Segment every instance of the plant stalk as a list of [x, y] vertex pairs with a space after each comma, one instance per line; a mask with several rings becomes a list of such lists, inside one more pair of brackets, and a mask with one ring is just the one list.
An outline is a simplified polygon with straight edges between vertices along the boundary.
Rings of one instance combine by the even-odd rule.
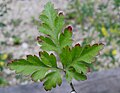
[[69, 93], [77, 93], [71, 81], [70, 85], [72, 89], [73, 90]]

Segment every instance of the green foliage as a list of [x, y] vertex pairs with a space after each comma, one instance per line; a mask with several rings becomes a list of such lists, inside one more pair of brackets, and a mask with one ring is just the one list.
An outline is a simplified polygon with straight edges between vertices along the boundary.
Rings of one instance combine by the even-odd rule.
[[12, 23], [14, 27], [15, 27], [19, 26], [22, 21], [22, 19], [12, 19], [11, 21], [11, 25]]
[[[120, 17], [120, 0], [108, 0], [105, 2], [101, 0], [70, 0], [69, 4], [67, 11], [66, 11], [68, 16], [66, 18], [68, 23], [73, 23], [76, 29], [79, 30], [82, 35], [82, 39], [84, 39], [83, 43], [82, 41], [82, 45], [85, 45], [91, 42], [95, 42], [102, 41], [106, 42], [106, 49], [102, 51], [104, 51], [103, 55], [100, 56], [100, 60], [98, 59], [95, 61], [97, 62], [93, 63], [98, 65], [94, 66], [94, 71], [98, 70], [102, 68], [103, 69], [108, 69], [112, 67], [118, 67], [119, 65], [119, 58], [117, 57], [119, 54], [118, 49], [119, 51], [120, 39], [120, 21], [119, 23]], [[110, 59], [108, 63], [107, 64], [102, 61], [108, 61], [108, 59]], [[115, 11], [116, 11], [116, 14], [112, 13]], [[98, 36], [96, 38], [96, 34], [97, 32]], [[115, 53], [111, 53], [112, 50], [112, 52], [116, 51]], [[112, 63], [114, 64], [111, 64]]]
[[114, 2], [115, 7], [120, 7], [120, 0], [113, 0]]
[[57, 13], [57, 12], [51, 4], [52, 3], [48, 3], [45, 7], [45, 9], [40, 16], [41, 22], [42, 20], [42, 24], [39, 30], [41, 32], [47, 35], [51, 36], [52, 39], [54, 39], [55, 44], [56, 42], [55, 41], [57, 41], [58, 37], [58, 35], [63, 28], [64, 26], [64, 21], [63, 16], [59, 16]]
[[[97, 44], [92, 46], [86, 46], [82, 47], [78, 44], [71, 49], [68, 47], [63, 48], [62, 53], [61, 52], [60, 57], [63, 67], [66, 71], [66, 79], [69, 81], [71, 81], [72, 78], [74, 78], [77, 80], [79, 80], [81, 77], [83, 78], [82, 79], [86, 79], [85, 75], [83, 74], [86, 74], [88, 67], [89, 66], [84, 63], [89, 63], [89, 64], [94, 61], [94, 58], [101, 49], [103, 46], [102, 44], [98, 45]], [[76, 76], [77, 75], [78, 75], [79, 79], [76, 78]], [[75, 74], [76, 72], [76, 75], [74, 75], [72, 74]], [[82, 76], [83, 76], [85, 77], [83, 77]]]
[[5, 53], [0, 53], [0, 87], [3, 86], [7, 85], [8, 84], [7, 80], [6, 80], [4, 75], [2, 74], [4, 73], [3, 70], [5, 69], [8, 58], [9, 60], [10, 55]]
[[12, 36], [14, 45], [19, 45], [21, 42], [21, 38], [17, 36]]
[[[87, 74], [87, 70], [94, 60], [94, 58], [99, 52], [103, 47], [103, 45], [101, 44], [97, 44], [90, 46], [91, 45], [81, 46], [78, 44], [76, 44], [73, 48], [72, 45], [72, 27], [70, 26], [69, 25], [66, 29], [64, 26], [64, 17], [62, 13], [57, 14], [57, 11], [54, 9], [53, 4], [52, 5], [49, 1], [45, 6], [45, 8], [40, 16], [41, 21], [42, 21], [39, 31], [45, 35], [41, 36], [40, 36], [37, 38], [40, 45], [43, 51], [39, 53], [39, 57], [30, 55], [28, 55], [26, 59], [22, 59], [16, 60], [9, 64], [8, 65], [11, 69], [16, 71], [16, 73], [21, 73], [24, 75], [31, 75], [31, 78], [35, 81], [39, 81], [39, 80], [44, 82], [44, 86], [45, 90], [50, 90], [58, 85], [60, 86], [62, 82], [62, 79], [64, 75], [60, 73], [64, 72], [66, 79], [69, 83], [73, 80], [71, 79], [81, 80], [85, 80], [87, 79], [86, 72]], [[61, 64], [62, 62], [62, 66], [61, 68], [58, 64], [58, 60], [56, 59], [60, 59]], [[56, 55], [52, 54], [53, 53], [48, 54], [47, 51], [53, 51], [57, 54]]]
[[2, 28], [6, 26], [7, 25], [1, 22], [0, 23], [0, 28]]
[[[9, 65], [11, 69], [15, 69], [17, 73], [22, 73], [24, 75], [31, 75], [31, 76], [34, 81], [39, 81], [37, 80], [43, 81], [44, 79], [45, 83], [44, 81], [45, 88], [46, 90], [50, 90], [51, 88], [56, 86], [56, 84], [61, 85], [62, 81], [61, 76], [59, 69], [57, 69], [56, 59], [54, 55], [52, 54], [49, 55], [48, 53], [44, 51], [45, 52], [40, 52], [40, 58], [36, 56], [28, 55], [26, 61], [25, 59], [21, 59], [13, 62], [13, 63]], [[54, 79], [54, 82], [50, 80], [53, 79]]]
[[[0, 17], [1, 17], [5, 14], [6, 14], [7, 9], [6, 8], [6, 4], [2, 3], [0, 3]], [[4, 22], [0, 21], [0, 28], [2, 28], [6, 26], [6, 24]]]
[[[0, 16], [2, 16], [7, 13], [8, 8], [7, 7], [7, 3], [6, 3], [3, 1], [1, 1], [0, 4]], [[2, 3], [1, 4], [1, 2], [2, 2]]]
[[40, 44], [42, 49], [47, 51], [54, 50], [52, 51], [57, 51], [57, 47], [53, 41], [48, 37], [47, 37], [42, 36], [38, 37], [39, 44]]
[[2, 77], [0, 77], [0, 86], [4, 86], [8, 84], [8, 82], [6, 81], [7, 80]]
[[80, 2], [80, 0], [71, 0], [69, 4], [70, 6], [70, 8], [68, 8], [70, 12], [68, 12], [68, 16], [66, 16], [70, 19], [75, 19], [76, 23], [78, 24], [82, 24], [86, 21], [88, 21], [86, 19], [93, 16], [94, 12], [94, 2], [91, 0], [87, 0], [83, 2]]
[[8, 54], [2, 53], [0, 53], [0, 71], [4, 71], [3, 70], [5, 66], [6, 61], [8, 58]]

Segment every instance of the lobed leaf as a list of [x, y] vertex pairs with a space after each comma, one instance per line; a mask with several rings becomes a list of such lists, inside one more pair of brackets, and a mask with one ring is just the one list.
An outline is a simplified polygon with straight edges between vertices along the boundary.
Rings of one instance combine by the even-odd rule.
[[52, 54], [49, 55], [47, 52], [43, 51], [44, 52], [40, 52], [40, 58], [36, 56], [29, 55], [28, 54], [27, 59], [20, 59], [9, 64], [8, 65], [11, 69], [16, 71], [18, 73], [22, 73], [24, 75], [31, 75], [31, 78], [35, 81], [39, 81], [37, 80], [44, 81], [42, 80], [46, 81], [44, 83], [44, 88], [47, 90], [51, 90], [54, 86], [55, 88], [57, 84], [60, 85], [61, 85], [62, 81], [60, 71], [57, 67], [56, 59], [54, 55]]
[[82, 48], [84, 49], [82, 50], [80, 55], [78, 56], [81, 57], [77, 59], [80, 60], [81, 60], [87, 63], [90, 63], [94, 61], [95, 59], [94, 58], [99, 52], [103, 47], [105, 45], [101, 44], [95, 44], [91, 46], [89, 45], [88, 45]]
[[72, 44], [72, 32], [70, 32], [67, 28], [66, 30], [65, 28], [64, 33], [61, 33], [59, 39], [59, 41], [61, 49], [65, 47], [66, 46], [71, 46]]
[[48, 53], [44, 51], [45, 52], [40, 52], [40, 55], [41, 59], [44, 63], [46, 65], [50, 67], [54, 67], [57, 68], [56, 59], [56, 57], [52, 54], [49, 55]]
[[[14, 70], [18, 73], [22, 73], [24, 75], [31, 75], [31, 77], [34, 81], [38, 81], [39, 80], [45, 82], [43, 83], [45, 90], [50, 90], [58, 85], [60, 86], [62, 82], [61, 71], [65, 72], [65, 76], [68, 82], [72, 82], [71, 81], [73, 78], [77, 80], [86, 80], [87, 78], [86, 74], [88, 69], [88, 68], [94, 60], [95, 57], [99, 52], [102, 49], [103, 45], [101, 44], [96, 44], [91, 46], [87, 45], [83, 47], [82, 47], [78, 44], [71, 48], [72, 44], [72, 27], [70, 26], [64, 29], [64, 17], [62, 13], [58, 14], [57, 15], [57, 11], [54, 8], [53, 3], [52, 5], [49, 1], [45, 6], [44, 8], [45, 8], [40, 16], [40, 18], [42, 22], [41, 26], [39, 29], [39, 31], [45, 35], [37, 38], [40, 45], [43, 50], [44, 51], [39, 53], [39, 57], [30, 55], [27, 56], [27, 59], [20, 59], [8, 64], [9, 67]], [[55, 51], [58, 55], [63, 66], [63, 68], [58, 68], [57, 66], [57, 62], [56, 57], [52, 54], [53, 53], [49, 54], [45, 51]]]
[[55, 20], [55, 29], [57, 37], [59, 34], [59, 32], [60, 34], [63, 28], [65, 23], [64, 20], [64, 16], [62, 15], [58, 15]]
[[41, 46], [42, 50], [47, 51], [57, 51], [57, 47], [53, 41], [48, 37], [41, 36], [39, 37], [40, 41], [39, 43]]
[[77, 80], [86, 80], [87, 78], [87, 76], [82, 73], [80, 73], [76, 72], [73, 68], [72, 70], [68, 69], [66, 72], [66, 80], [69, 82], [71, 82], [73, 78]]
[[40, 18], [42, 22], [41, 28], [40, 26], [39, 31], [50, 36], [52, 36], [50, 37], [56, 41], [58, 38], [59, 33], [61, 32], [64, 26], [64, 17], [60, 15], [58, 15], [56, 10], [54, 8], [52, 3], [48, 2], [45, 6], [44, 8], [45, 8], [41, 15], [40, 14]]
[[52, 72], [47, 75], [45, 79], [46, 79], [46, 80], [43, 85], [44, 85], [46, 91], [47, 90], [51, 90], [53, 86], [55, 89], [57, 83], [59, 86], [60, 86], [62, 82], [62, 80], [61, 75], [59, 71], [54, 71], [56, 72]]
[[[78, 73], [75, 75], [77, 76], [77, 74], [80, 74], [81, 76], [81, 73], [86, 74], [88, 67], [89, 67], [88, 64], [92, 64], [90, 63], [94, 61], [94, 58], [99, 52], [103, 47], [103, 44], [93, 45], [92, 46], [86, 45], [85, 47], [81, 47], [78, 43], [77, 45], [70, 49], [69, 47], [65, 47], [62, 51], [61, 55], [60, 53], [60, 58], [63, 65], [63, 68], [66, 69], [67, 74], [66, 75], [68, 78], [68, 80], [72, 80], [70, 79], [73, 78], [78, 79], [74, 76], [72, 75], [74, 74], [70, 74], [70, 71], [67, 71], [71, 68], [75, 69], [74, 70], [74, 73]], [[71, 75], [73, 76], [68, 76]]]

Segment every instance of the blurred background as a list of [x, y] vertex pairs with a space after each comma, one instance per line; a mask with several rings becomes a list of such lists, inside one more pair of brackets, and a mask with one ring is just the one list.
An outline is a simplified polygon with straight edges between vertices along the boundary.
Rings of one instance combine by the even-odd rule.
[[72, 25], [73, 27], [73, 37], [74, 43], [79, 43], [82, 45], [88, 44], [101, 43], [105, 44], [105, 45], [104, 49], [99, 53], [102, 55], [99, 55], [94, 63], [94, 67], [91, 67], [91, 72], [99, 71], [103, 70], [103, 71], [115, 68], [119, 68], [120, 66], [120, 0], [0, 0], [0, 87], [8, 86], [23, 85], [29, 84], [32, 83], [32, 82], [29, 77], [25, 77], [21, 75], [16, 75], [14, 71], [9, 70], [7, 67], [7, 63], [13, 60], [14, 59], [23, 58], [26, 56], [24, 55], [33, 54], [37, 54], [41, 50], [36, 41], [36, 37], [40, 35], [37, 28], [41, 25], [40, 24], [39, 16], [45, 4], [49, 1], [53, 2], [57, 10], [64, 11], [65, 19], [67, 25]]

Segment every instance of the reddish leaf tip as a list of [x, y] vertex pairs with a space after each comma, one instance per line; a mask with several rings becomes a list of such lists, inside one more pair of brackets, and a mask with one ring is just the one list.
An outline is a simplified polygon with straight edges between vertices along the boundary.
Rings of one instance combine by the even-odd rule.
[[52, 52], [50, 55], [54, 55]]
[[92, 46], [98, 46], [100, 44], [97, 43]]
[[87, 72], [91, 72], [90, 66], [87, 71]]
[[71, 32], [72, 32], [72, 26], [68, 26], [66, 29]]
[[102, 43], [97, 43], [93, 45], [94, 47], [94, 45], [98, 46], [99, 45], [103, 45], [104, 47], [104, 44]]
[[38, 42], [42, 42], [42, 39], [41, 41], [40, 36], [38, 36], [37, 39]]
[[74, 45], [76, 46], [80, 46], [79, 42], [78, 44]]
[[9, 60], [11, 61], [8, 61], [8, 65], [9, 64], [13, 63], [13, 60]]
[[40, 36], [37, 36], [37, 40], [41, 39], [40, 38]]
[[47, 34], [48, 38], [49, 37], [51, 36]]
[[39, 57], [41, 57], [41, 52], [39, 52]]
[[103, 45], [104, 47], [104, 44], [103, 43], [99, 43], [99, 45]]
[[26, 55], [28, 57], [31, 55]]
[[59, 13], [59, 14], [57, 15], [62, 16], [64, 15], [62, 11], [60, 12]]
[[16, 58], [15, 60], [11, 60], [7, 62], [9, 63], [6, 65], [8, 65], [16, 61], [18, 61]]

